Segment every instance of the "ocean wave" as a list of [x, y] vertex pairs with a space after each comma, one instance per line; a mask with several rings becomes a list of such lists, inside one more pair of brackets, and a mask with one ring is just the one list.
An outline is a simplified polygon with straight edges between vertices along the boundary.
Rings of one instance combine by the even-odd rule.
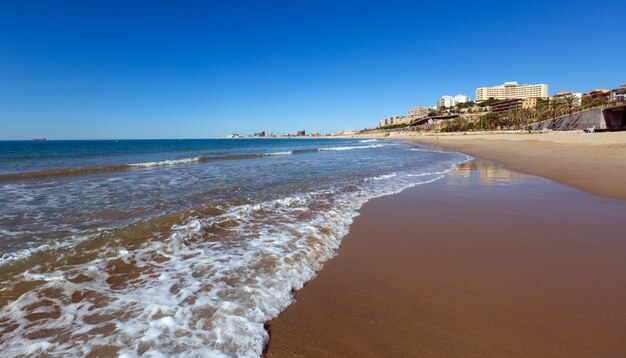
[[[26, 234], [28, 234], [28, 232], [26, 231], [11, 231], [0, 228], [0, 235], [9, 236], [18, 236]], [[0, 219], [6, 219], [10, 217], [8, 216], [3, 216], [5, 217], [0, 217]], [[1, 264], [2, 260], [0, 257], [0, 262]]]
[[317, 149], [320, 151], [334, 151], [351, 150], [364, 149], [368, 149], [385, 147], [388, 145], [378, 144], [371, 144], [373, 145], [355, 146], [349, 146], [329, 147], [324, 147]]
[[187, 158], [168, 160], [159, 161], [145, 162], [128, 164], [128, 166], [133, 167], [142, 167], [147, 168], [152, 167], [165, 166], [185, 164], [207, 161], [209, 158], [202, 156], [196, 156], [198, 157]]
[[31, 172], [14, 173], [6, 174], [0, 174], [0, 181], [39, 179], [47, 179], [61, 177], [90, 175], [107, 173], [124, 172], [139, 169], [146, 169], [155, 167], [177, 165], [204, 162], [212, 159], [200, 155], [199, 157], [175, 159], [169, 160], [147, 162], [124, 164], [116, 164], [93, 166], [65, 168], [49, 169]]
[[419, 173], [415, 174], [407, 174], [408, 177], [416, 177], [433, 176], [444, 175], [447, 173], [444, 171], [440, 171], [436, 172]]
[[395, 173], [385, 174], [369, 178], [366, 179], [366, 181], [372, 180], [374, 181], [378, 181], [393, 178], [397, 176], [398, 175], [394, 172]]
[[284, 151], [280, 152], [273, 152], [260, 154], [263, 156], [276, 156], [285, 155], [289, 155], [293, 154], [293, 151]]
[[209, 157], [205, 156], [157, 161], [133, 163], [127, 164], [116, 164], [96, 166], [50, 169], [38, 171], [6, 174], [0, 174], [0, 181], [22, 180], [33, 179], [47, 179], [59, 177], [78, 176], [107, 173], [124, 172], [135, 170], [155, 168], [158, 167], [202, 163], [213, 161], [233, 160], [259, 158], [268, 156], [272, 156], [294, 154], [290, 150], [285, 152], [265, 153], [257, 153]]
[[288, 151], [241, 154], [209, 157], [211, 156], [200, 156], [185, 158], [124, 164], [117, 164], [68, 168], [48, 169], [39, 171], [16, 173], [0, 174], [0, 181], [22, 180], [33, 179], [47, 179], [59, 177], [78, 176], [107, 173], [124, 172], [141, 169], [147, 169], [159, 167], [211, 162], [212, 161], [237, 160], [258, 158], [274, 156], [311, 153], [322, 151], [335, 151], [377, 148], [388, 146], [381, 144], [372, 144], [374, 145], [312, 148]]
[[[34, 247], [22, 249], [12, 252], [5, 253], [0, 256], [0, 267], [19, 261], [22, 261], [32, 257], [33, 255], [74, 246], [89, 239], [91, 236], [86, 235], [84, 236], [75, 236], [70, 239], [63, 241], [64, 242], [54, 240]], [[7, 234], [6, 230], [1, 230], [0, 233]], [[18, 233], [22, 235], [22, 232]]]
[[379, 141], [376, 139], [368, 139], [359, 141], [361, 143], [366, 143]]
[[421, 152], [438, 153], [449, 153], [445, 151], [436, 150], [434, 149], [416, 148], [412, 148], [411, 151]]
[[[219, 210], [189, 218], [173, 225], [166, 236], [138, 241], [133, 230], [126, 240], [107, 240], [108, 255], [98, 251], [98, 257], [71, 265], [64, 264], [44, 270], [32, 267], [16, 278], [17, 282], [34, 282], [35, 287], [7, 304], [0, 312], [0, 319], [5, 326], [16, 325], [12, 331], [3, 333], [3, 353], [12, 356], [27, 352], [31, 355], [55, 355], [84, 356], [105, 348], [120, 356], [157, 356], [183, 354], [190, 357], [211, 356], [260, 357], [269, 337], [263, 325], [295, 301], [292, 293], [313, 278], [327, 260], [333, 257], [362, 205], [370, 199], [399, 192], [410, 187], [438, 180], [459, 161], [452, 161], [431, 172], [392, 173], [376, 176], [353, 189], [353, 185], [326, 188], [255, 203], [224, 205]], [[34, 316], [42, 317], [34, 326], [29, 318]], [[417, 179], [404, 174], [423, 174], [424, 178]]]
[[125, 164], [114, 164], [112, 165], [95, 166], [85, 167], [63, 168], [53, 169], [49, 169], [31, 172], [0, 174], [0, 181], [2, 181], [36, 179], [47, 179], [59, 177], [88, 175], [93, 174], [104, 173], [119, 172], [131, 170], [132, 166]]

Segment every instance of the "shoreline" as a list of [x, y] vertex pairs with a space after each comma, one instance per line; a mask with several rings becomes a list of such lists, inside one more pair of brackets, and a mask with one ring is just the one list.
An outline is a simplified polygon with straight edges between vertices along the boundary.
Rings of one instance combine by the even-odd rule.
[[456, 134], [407, 136], [402, 134], [391, 138], [406, 140], [417, 144], [432, 146], [442, 149], [461, 152], [470, 156], [495, 161], [514, 171], [546, 178], [593, 194], [611, 198], [626, 199], [626, 159], [626, 132], [583, 134], [579, 131], [567, 132], [500, 134], [478, 134], [468, 135]]
[[[348, 356], [526, 356], [531, 355], [570, 356], [574, 354], [612, 356], [626, 355], [626, 251], [626, 240], [621, 239], [626, 226], [626, 195], [623, 191], [607, 191], [602, 177], [612, 171], [588, 160], [599, 153], [609, 157], [600, 164], [616, 164], [618, 178], [625, 178], [626, 172], [617, 158], [626, 145], [592, 144], [591, 151], [576, 151], [576, 160], [555, 165], [555, 161], [563, 160], [562, 148], [576, 146], [571, 144], [524, 140], [514, 147], [508, 139], [445, 140], [432, 138], [394, 137], [424, 145], [463, 152], [476, 158], [440, 181], [408, 189], [398, 194], [373, 200], [364, 205], [335, 257], [326, 263], [316, 277], [295, 293], [296, 301], [276, 318], [265, 324], [271, 336], [265, 350], [266, 357], [313, 356], [331, 357]], [[542, 151], [547, 153], [538, 166], [536, 156]], [[574, 178], [563, 177], [564, 173], [577, 173]]]

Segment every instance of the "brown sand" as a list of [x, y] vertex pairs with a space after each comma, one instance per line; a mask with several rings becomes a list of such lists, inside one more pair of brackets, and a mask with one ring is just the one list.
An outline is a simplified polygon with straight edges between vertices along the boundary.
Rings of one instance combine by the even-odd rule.
[[401, 194], [376, 199], [365, 205], [342, 244], [338, 256], [327, 263], [319, 275], [296, 294], [297, 302], [269, 324], [271, 336], [267, 357], [418, 357], [513, 357], [574, 357], [625, 357], [626, 351], [626, 202], [594, 196], [544, 179], [516, 174], [487, 163], [477, 166], [467, 165], [447, 178], [407, 190]]
[[583, 134], [579, 132], [552, 132], [548, 133], [522, 134], [462, 135], [449, 135], [406, 137], [418, 143], [438, 146], [446, 149], [464, 152], [473, 156], [498, 161], [506, 167], [516, 171], [541, 176], [602, 196], [626, 199], [626, 137], [626, 132]]

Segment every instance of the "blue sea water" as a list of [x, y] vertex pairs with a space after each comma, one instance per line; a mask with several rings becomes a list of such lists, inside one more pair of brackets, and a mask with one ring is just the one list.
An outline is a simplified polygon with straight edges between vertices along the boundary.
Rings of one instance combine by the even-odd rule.
[[336, 251], [358, 210], [367, 200], [439, 179], [456, 165], [468, 159], [465, 155], [419, 147], [406, 142], [369, 139], [325, 139], [167, 140], [0, 142], [0, 277], [4, 299], [0, 311], [0, 347], [7, 355], [42, 354], [83, 356], [88, 354], [167, 355], [183, 353], [189, 356], [260, 356], [268, 337], [263, 325], [293, 301], [292, 291], [303, 286]]

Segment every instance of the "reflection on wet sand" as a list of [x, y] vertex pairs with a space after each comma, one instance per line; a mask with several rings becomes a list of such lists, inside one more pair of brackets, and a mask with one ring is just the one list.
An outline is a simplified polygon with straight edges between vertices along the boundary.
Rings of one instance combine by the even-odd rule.
[[481, 183], [490, 185], [494, 184], [517, 183], [524, 181], [527, 176], [522, 174], [511, 171], [504, 168], [500, 165], [494, 162], [479, 160], [472, 160], [458, 165], [456, 169], [448, 174], [459, 183], [468, 183], [471, 175], [471, 171], [477, 170], [480, 173], [478, 177]]

